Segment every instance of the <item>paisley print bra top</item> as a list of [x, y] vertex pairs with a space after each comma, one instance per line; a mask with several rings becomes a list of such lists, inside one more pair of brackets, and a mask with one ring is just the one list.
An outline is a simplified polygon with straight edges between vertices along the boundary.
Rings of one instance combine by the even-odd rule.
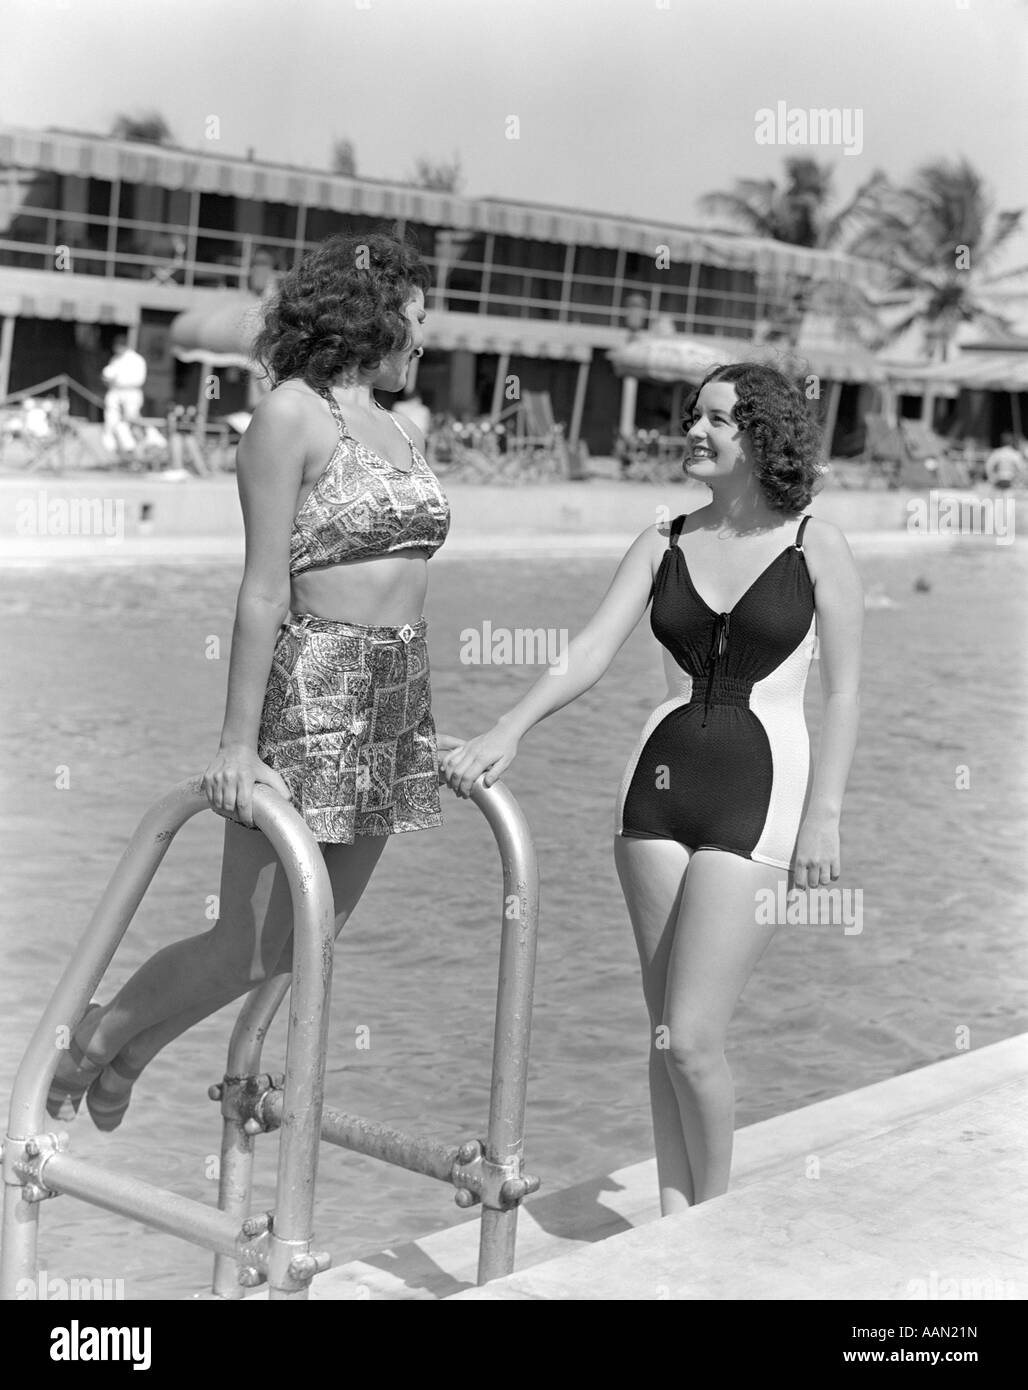
[[318, 390], [330, 406], [341, 436], [331, 458], [294, 518], [290, 547], [290, 576], [316, 569], [415, 548], [433, 553], [444, 543], [450, 524], [450, 507], [434, 474], [397, 419], [391, 416], [410, 446], [411, 468], [407, 471], [398, 468], [354, 439], [347, 429], [339, 404], [330, 390]]

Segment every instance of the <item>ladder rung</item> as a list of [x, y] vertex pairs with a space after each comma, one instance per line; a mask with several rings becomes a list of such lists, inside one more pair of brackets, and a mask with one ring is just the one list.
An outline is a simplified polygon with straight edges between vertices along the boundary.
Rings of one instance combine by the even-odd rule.
[[43, 1180], [47, 1188], [80, 1198], [107, 1210], [139, 1220], [148, 1226], [174, 1235], [214, 1252], [234, 1257], [238, 1254], [237, 1238], [240, 1234], [238, 1223], [231, 1217], [201, 1202], [157, 1187], [134, 1177], [106, 1169], [63, 1153], [55, 1153], [46, 1161]]
[[[459, 1146], [448, 1145], [443, 1141], [420, 1137], [393, 1129], [371, 1120], [325, 1107], [322, 1114], [321, 1140], [449, 1183], [459, 1155]], [[265, 1097], [262, 1108], [265, 1116], [276, 1125], [280, 1122], [283, 1104], [283, 1093], [276, 1089]]]

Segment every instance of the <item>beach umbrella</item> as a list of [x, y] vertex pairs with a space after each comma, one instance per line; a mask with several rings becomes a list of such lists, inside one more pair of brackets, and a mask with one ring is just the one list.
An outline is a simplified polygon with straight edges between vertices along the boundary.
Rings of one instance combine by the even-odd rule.
[[233, 294], [226, 291], [214, 306], [188, 310], [178, 315], [172, 322], [169, 330], [172, 349], [178, 359], [185, 362], [198, 362], [215, 367], [234, 366], [245, 367], [250, 363], [252, 346], [262, 320], [263, 301], [252, 294]]

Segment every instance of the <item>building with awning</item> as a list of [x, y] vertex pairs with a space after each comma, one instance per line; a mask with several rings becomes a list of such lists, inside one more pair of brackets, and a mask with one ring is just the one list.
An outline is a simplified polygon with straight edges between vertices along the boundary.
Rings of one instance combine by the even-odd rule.
[[608, 354], [615, 371], [623, 378], [622, 409], [618, 430], [626, 436], [633, 430], [637, 380], [671, 383], [673, 388], [669, 406], [669, 433], [677, 433], [685, 386], [695, 386], [716, 366], [745, 361], [773, 365], [798, 376], [818, 378], [812, 385], [824, 402], [824, 428], [829, 445], [835, 430], [843, 386], [847, 383], [881, 388], [887, 383], [887, 373], [875, 354], [857, 341], [831, 340], [834, 327], [825, 317], [812, 315], [805, 316], [794, 345], [786, 342], [706, 337], [677, 333], [669, 321], [657, 324], [660, 331], [634, 334]]
[[[956, 355], [945, 361], [914, 363], [886, 363], [891, 386], [895, 394], [921, 398], [921, 419], [931, 422], [936, 398], [958, 399], [964, 393], [989, 393], [1006, 399], [1011, 433], [1024, 438], [1024, 426], [1028, 419], [1028, 400], [1022, 400], [1028, 393], [1028, 337], [1013, 336], [1003, 341], [963, 341]], [[964, 411], [966, 419], [975, 418], [978, 429], [986, 428], [993, 437], [1005, 431], [1006, 421], [984, 420], [994, 412], [979, 408]]]
[[151, 410], [169, 397], [193, 400], [205, 375], [218, 374], [223, 406], [239, 409], [253, 384], [246, 368], [254, 331], [254, 269], [261, 256], [281, 273], [332, 232], [370, 232], [389, 225], [414, 238], [431, 272], [425, 354], [416, 367], [418, 389], [431, 408], [461, 416], [497, 412], [506, 390], [547, 391], [573, 443], [580, 435], [606, 453], [618, 421], [620, 391], [608, 353], [626, 345], [631, 302], [642, 301], [643, 328], [667, 317], [680, 334], [751, 345], [763, 325], [780, 319], [800, 284], [876, 283], [876, 267], [848, 256], [708, 229], [491, 197], [472, 198], [390, 182], [63, 130], [0, 129], [0, 397], [62, 369], [96, 390], [115, 327], [123, 325], [150, 367]]
[[913, 394], [918, 394], [927, 388], [938, 394], [955, 394], [962, 389], [978, 389], [1010, 393], [1028, 392], [1028, 343], [1024, 350], [1014, 351], [983, 348], [978, 350], [966, 349], [954, 360], [926, 365], [914, 374], [893, 382], [897, 389]]

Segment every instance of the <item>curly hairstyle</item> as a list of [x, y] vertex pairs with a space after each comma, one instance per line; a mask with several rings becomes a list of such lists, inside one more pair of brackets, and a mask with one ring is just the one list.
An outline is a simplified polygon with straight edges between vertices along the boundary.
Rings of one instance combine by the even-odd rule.
[[811, 414], [804, 393], [784, 373], [768, 365], [746, 362], [720, 366], [710, 371], [684, 405], [682, 427], [688, 429], [695, 403], [705, 384], [722, 381], [734, 386], [738, 397], [733, 414], [741, 429], [747, 432], [753, 448], [755, 474], [771, 507], [790, 513], [798, 513], [806, 507], [819, 487], [824, 468], [821, 462], [822, 432]]
[[384, 231], [361, 235], [335, 234], [321, 242], [281, 278], [267, 308], [251, 354], [274, 386], [291, 377], [300, 377], [316, 388], [325, 388], [346, 368], [374, 371], [387, 355], [406, 349], [411, 341], [410, 326], [404, 311], [416, 288], [427, 291], [431, 276], [415, 245]]

